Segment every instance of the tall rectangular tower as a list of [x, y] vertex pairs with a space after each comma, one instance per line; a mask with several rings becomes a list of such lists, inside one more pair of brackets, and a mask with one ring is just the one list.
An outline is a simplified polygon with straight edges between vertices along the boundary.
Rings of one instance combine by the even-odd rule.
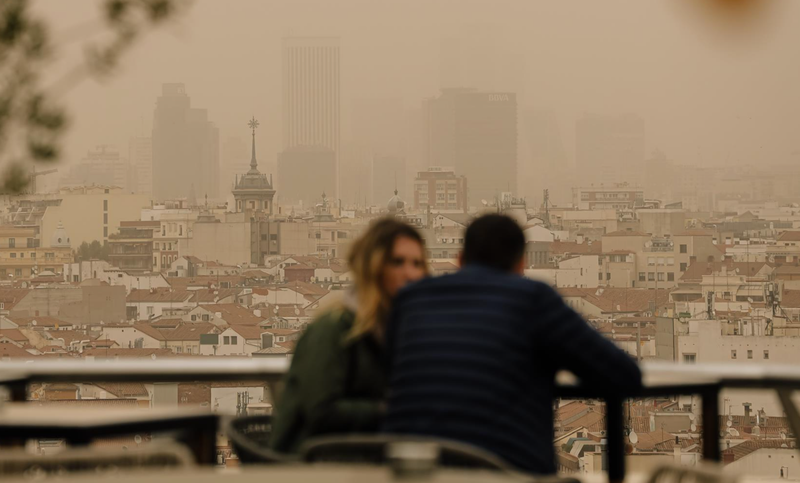
[[333, 151], [338, 162], [340, 147], [340, 50], [338, 38], [322, 37], [288, 37], [283, 39], [283, 151], [298, 147], [311, 147], [326, 148]]
[[153, 197], [158, 200], [195, 197], [195, 201], [207, 195], [212, 199], [216, 199], [218, 195], [219, 157], [219, 132], [215, 124], [209, 120], [207, 110], [190, 108], [190, 101], [183, 84], [163, 84], [162, 95], [157, 99], [152, 132], [152, 157]]
[[469, 183], [468, 201], [470, 206], [480, 206], [482, 202], [496, 199], [502, 191], [516, 193], [517, 167], [517, 111], [516, 94], [509, 92], [486, 92], [465, 88], [453, 89], [443, 89], [439, 97], [427, 100], [426, 109], [427, 158], [429, 166], [453, 166], [457, 176], [465, 176]]

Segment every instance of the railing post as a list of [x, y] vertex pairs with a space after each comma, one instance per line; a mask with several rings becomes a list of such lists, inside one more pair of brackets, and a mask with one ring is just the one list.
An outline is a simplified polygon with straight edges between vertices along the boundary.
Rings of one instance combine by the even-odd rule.
[[721, 461], [721, 453], [719, 441], [720, 424], [719, 423], [719, 395], [720, 387], [716, 385], [702, 392], [703, 443], [703, 456], [705, 460], [718, 462]]
[[618, 397], [610, 397], [606, 400], [607, 422], [606, 428], [607, 434], [608, 476], [610, 483], [621, 483], [625, 477], [625, 459], [623, 409], [623, 399]]

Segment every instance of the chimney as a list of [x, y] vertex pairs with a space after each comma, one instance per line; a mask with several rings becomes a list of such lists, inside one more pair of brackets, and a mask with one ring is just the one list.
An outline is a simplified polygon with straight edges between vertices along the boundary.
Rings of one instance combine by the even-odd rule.
[[751, 410], [751, 403], [747, 402], [745, 402], [744, 404], [743, 402], [744, 410], [744, 415], [745, 419], [744, 424], [746, 426], [750, 426], [751, 424], [750, 420]]

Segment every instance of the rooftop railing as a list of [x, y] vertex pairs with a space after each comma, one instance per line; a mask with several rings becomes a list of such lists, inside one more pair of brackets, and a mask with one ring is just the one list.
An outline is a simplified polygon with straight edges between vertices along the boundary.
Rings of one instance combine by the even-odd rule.
[[[774, 389], [781, 402], [793, 435], [800, 435], [800, 414], [791, 399], [792, 392], [800, 388], [800, 366], [728, 365], [714, 364], [681, 365], [666, 363], [644, 363], [642, 367], [644, 378], [643, 390], [628, 394], [603, 395], [579, 383], [571, 374], [562, 373], [557, 376], [558, 397], [606, 399], [607, 425], [608, 473], [609, 481], [623, 481], [625, 474], [625, 445], [624, 400], [630, 398], [699, 395], [702, 399], [702, 454], [706, 460], [717, 461], [721, 460], [719, 409], [720, 392], [724, 389]], [[287, 358], [243, 359], [209, 358], [207, 359], [142, 361], [138, 360], [120, 360], [111, 362], [75, 361], [37, 361], [32, 363], [0, 362], [0, 385], [9, 388], [12, 401], [26, 401], [29, 384], [52, 382], [90, 383], [95, 382], [156, 382], [245, 381], [261, 380], [272, 386], [282, 378], [290, 365]]]

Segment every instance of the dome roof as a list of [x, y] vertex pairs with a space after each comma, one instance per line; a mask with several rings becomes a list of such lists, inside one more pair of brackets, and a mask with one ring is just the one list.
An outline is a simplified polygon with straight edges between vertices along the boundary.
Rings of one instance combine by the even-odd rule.
[[405, 206], [405, 202], [398, 196], [398, 192], [399, 191], [395, 190], [394, 195], [389, 201], [387, 206], [389, 213], [395, 213], [402, 212]]
[[52, 236], [51, 243], [52, 247], [66, 248], [70, 248], [71, 244], [70, 239], [62, 223], [60, 221], [57, 227]]

